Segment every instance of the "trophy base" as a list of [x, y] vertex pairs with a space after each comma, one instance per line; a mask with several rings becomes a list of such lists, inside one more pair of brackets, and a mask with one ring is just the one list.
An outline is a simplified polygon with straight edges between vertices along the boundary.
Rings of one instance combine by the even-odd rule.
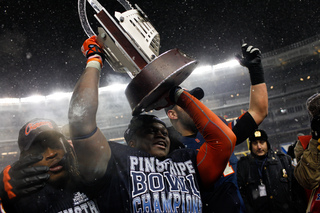
[[143, 112], [149, 111], [153, 109], [164, 107], [161, 103], [165, 103], [165, 100], [161, 101], [163, 99], [163, 95], [169, 91], [173, 86], [178, 86], [192, 73], [198, 62], [190, 58], [181, 52], [177, 49], [172, 49], [162, 54], [154, 60], [148, 64], [136, 75], [128, 85], [125, 91], [125, 93], [132, 111], [132, 116], [137, 115]]

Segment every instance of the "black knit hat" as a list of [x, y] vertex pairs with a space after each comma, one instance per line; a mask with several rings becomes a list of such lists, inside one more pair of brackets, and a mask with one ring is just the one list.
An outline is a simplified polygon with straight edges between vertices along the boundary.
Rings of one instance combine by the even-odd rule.
[[37, 118], [34, 119], [28, 122], [21, 128], [19, 132], [18, 143], [20, 151], [27, 151], [30, 147], [36, 138], [41, 134], [45, 132], [47, 133], [52, 132], [50, 133], [57, 134], [63, 136], [59, 128], [55, 122], [49, 119]]
[[251, 142], [257, 140], [261, 140], [268, 141], [268, 137], [265, 131], [263, 130], [258, 129], [256, 130], [255, 130], [253, 134], [249, 136], [250, 143]]
[[260, 129], [256, 129], [253, 134], [249, 136], [250, 146], [250, 151], [251, 149], [251, 144], [252, 142], [257, 140], [266, 141], [268, 146], [268, 149], [270, 149], [270, 144], [268, 140], [268, 136], [266, 132], [265, 131]]
[[138, 130], [146, 127], [150, 124], [156, 122], [160, 123], [166, 127], [166, 124], [156, 116], [152, 115], [143, 114], [139, 114], [141, 115], [133, 116], [127, 129], [124, 134], [124, 137], [127, 143], [129, 142], [132, 137], [136, 132]]

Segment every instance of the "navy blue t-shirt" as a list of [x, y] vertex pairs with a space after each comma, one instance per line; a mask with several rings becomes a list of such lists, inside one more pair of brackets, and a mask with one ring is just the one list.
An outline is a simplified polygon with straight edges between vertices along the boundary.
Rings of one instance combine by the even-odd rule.
[[131, 147], [111, 142], [109, 142], [112, 154], [108, 166], [106, 173], [99, 183], [99, 190], [97, 191], [99, 207], [102, 212], [202, 212], [202, 205], [200, 193], [200, 181], [197, 168], [196, 151], [191, 149], [179, 149], [172, 152], [164, 159], [159, 159], [147, 153]]
[[99, 213], [100, 211], [96, 202], [92, 197], [88, 194], [86, 189], [82, 183], [75, 183], [76, 187], [76, 190], [59, 189], [46, 184], [44, 188], [39, 191], [20, 198], [12, 203], [6, 204], [4, 201], [3, 206], [12, 209], [7, 212], [19, 212], [23, 213], [28, 212], [55, 213], [76, 212], [95, 213]]

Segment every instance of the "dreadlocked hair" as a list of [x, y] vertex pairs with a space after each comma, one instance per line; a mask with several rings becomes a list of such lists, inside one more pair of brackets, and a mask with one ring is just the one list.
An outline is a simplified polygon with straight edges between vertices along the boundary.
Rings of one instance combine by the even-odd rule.
[[74, 149], [67, 140], [63, 137], [59, 138], [63, 141], [63, 143], [65, 146], [67, 153], [66, 152], [68, 167], [69, 165], [69, 171], [72, 176], [77, 179], [80, 178], [79, 166], [75, 151]]

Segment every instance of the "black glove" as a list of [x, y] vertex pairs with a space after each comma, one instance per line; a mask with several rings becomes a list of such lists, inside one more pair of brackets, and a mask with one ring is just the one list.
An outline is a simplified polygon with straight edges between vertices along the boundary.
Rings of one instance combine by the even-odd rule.
[[15, 162], [12, 166], [8, 166], [1, 172], [0, 177], [1, 177], [0, 188], [2, 198], [7, 197], [11, 199], [22, 196], [27, 195], [32, 192], [34, 192], [42, 188], [43, 188], [50, 176], [48, 173], [50, 167], [44, 166], [30, 166], [39, 161], [44, 157], [40, 156], [35, 156], [29, 155]]
[[320, 116], [317, 116], [313, 117], [313, 118], [311, 122], [311, 129], [312, 137], [313, 139], [318, 140], [320, 137]]
[[[159, 101], [158, 101], [152, 105], [154, 109], [159, 110], [165, 108], [167, 108], [171, 106], [173, 107], [176, 103], [178, 99], [184, 90], [179, 86], [174, 86], [160, 98], [159, 97]], [[198, 99], [202, 99], [204, 95], [204, 91], [199, 87], [197, 87], [193, 89], [189, 91], [190, 90], [185, 90]], [[146, 111], [151, 110], [151, 108], [146, 108]]]
[[261, 53], [259, 49], [244, 43], [241, 48], [242, 52], [242, 56], [239, 54], [234, 55], [241, 65], [247, 67], [249, 71], [252, 86], [253, 85], [259, 84], [265, 82], [264, 77], [264, 73], [261, 61]]
[[172, 95], [172, 90], [175, 90], [172, 88], [176, 88], [178, 86], [174, 86], [168, 91], [163, 94], [156, 102], [151, 105], [147, 107], [146, 107], [145, 111], [149, 111], [153, 109], [158, 110], [160, 110], [167, 107], [175, 105], [175, 104], [174, 100], [173, 102], [171, 97]]
[[[169, 92], [169, 97], [171, 104], [174, 104], [172, 105], [176, 104], [176, 102], [179, 97], [183, 91], [183, 89], [179, 86], [175, 86], [171, 88]], [[176, 97], [177, 92], [179, 92], [179, 93]]]
[[[184, 91], [182, 90], [186, 91], [199, 100], [201, 100], [204, 96], [204, 92], [202, 88], [198, 87], [195, 88], [191, 90], [183, 89], [179, 86], [175, 86], [171, 88], [169, 92], [169, 98], [173, 105], [174, 104], [175, 104], [178, 98], [181, 94]], [[180, 92], [177, 94], [175, 93]], [[179, 96], [176, 96], [177, 95]]]

